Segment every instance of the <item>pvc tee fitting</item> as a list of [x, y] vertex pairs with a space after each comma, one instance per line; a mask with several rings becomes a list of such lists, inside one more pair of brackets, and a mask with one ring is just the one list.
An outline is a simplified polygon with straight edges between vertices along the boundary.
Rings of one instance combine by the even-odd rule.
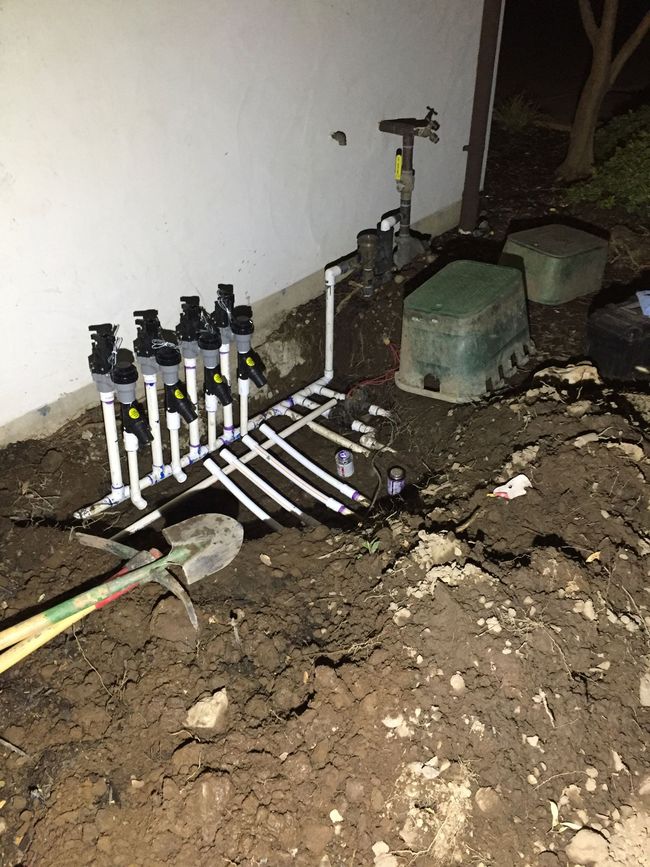
[[178, 347], [168, 344], [156, 350], [156, 360], [159, 366], [163, 378], [165, 394], [165, 406], [168, 413], [177, 413], [188, 423], [195, 421], [198, 417], [191, 400], [186, 393], [185, 388], [179, 377], [179, 366], [181, 362], [181, 354]]
[[146, 445], [153, 441], [153, 435], [145, 413], [135, 396], [136, 386], [138, 375], [136, 367], [132, 364], [122, 367], [115, 367], [111, 373], [111, 378], [114, 384], [117, 398], [121, 406], [121, 421], [126, 440], [129, 435], [135, 437], [138, 445]]
[[228, 383], [221, 373], [219, 352], [221, 345], [221, 340], [219, 332], [203, 332], [199, 337], [198, 343], [204, 363], [204, 394], [215, 396], [224, 407], [232, 404], [232, 393]]
[[259, 356], [251, 347], [251, 339], [254, 329], [252, 318], [252, 311], [250, 307], [242, 305], [234, 309], [231, 324], [236, 343], [238, 356], [238, 379], [243, 380], [251, 379], [258, 388], [263, 387], [267, 381], [264, 371], [264, 366]]

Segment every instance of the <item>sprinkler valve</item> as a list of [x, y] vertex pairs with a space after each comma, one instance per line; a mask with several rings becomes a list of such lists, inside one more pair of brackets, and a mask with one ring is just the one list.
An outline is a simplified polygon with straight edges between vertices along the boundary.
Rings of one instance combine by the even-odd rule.
[[258, 388], [263, 387], [267, 381], [264, 371], [264, 365], [259, 356], [251, 347], [251, 337], [254, 331], [251, 306], [242, 305], [234, 308], [232, 317], [231, 326], [236, 341], [238, 357], [238, 379], [251, 379]]
[[155, 357], [154, 341], [161, 341], [161, 326], [158, 316], [158, 311], [153, 309], [134, 311], [136, 330], [136, 337], [133, 344], [135, 354], [139, 362], [143, 375], [155, 375], [158, 371], [158, 366]]
[[[238, 378], [250, 378], [257, 388], [261, 388], [267, 383], [267, 379], [264, 373], [264, 365], [258, 353], [254, 350], [250, 349], [246, 355], [238, 355]], [[247, 375], [242, 375], [244, 369]]]
[[116, 350], [116, 334], [118, 326], [107, 323], [89, 326], [92, 345], [91, 347], [92, 351], [88, 358], [89, 367], [94, 379], [96, 375], [103, 376], [109, 374], [112, 367], [113, 367]]
[[196, 343], [199, 333], [203, 325], [204, 316], [204, 312], [201, 306], [199, 296], [183, 296], [180, 298], [181, 304], [181, 313], [179, 323], [176, 329], [176, 334], [181, 344], [186, 343]]
[[153, 342], [161, 339], [161, 325], [158, 316], [158, 311], [154, 309], [134, 311], [135, 323], [137, 331], [136, 339], [134, 341], [134, 350], [137, 357], [153, 357], [155, 353]]
[[232, 404], [232, 395], [230, 387], [226, 379], [222, 376], [219, 357], [219, 350], [221, 346], [221, 338], [218, 331], [204, 331], [199, 335], [198, 342], [204, 362], [204, 394], [209, 395], [214, 395], [224, 407]]
[[127, 434], [133, 434], [137, 438], [138, 444], [144, 446], [153, 441], [153, 435], [148, 423], [146, 415], [141, 405], [135, 398], [136, 383], [138, 378], [138, 373], [135, 365], [131, 364], [126, 366], [114, 367], [111, 372], [111, 378], [114, 384], [117, 397], [121, 407], [121, 418], [123, 431]]
[[188, 423], [195, 421], [198, 417], [191, 400], [186, 393], [184, 385], [179, 377], [179, 366], [181, 362], [181, 353], [177, 346], [170, 344], [166, 344], [156, 349], [156, 360], [160, 368], [163, 378], [165, 393], [165, 405], [168, 413], [177, 413]]
[[233, 313], [234, 303], [234, 288], [232, 284], [227, 284], [219, 283], [217, 295], [219, 301], [228, 309], [229, 313]]
[[210, 319], [211, 326], [215, 329], [219, 329], [221, 338], [223, 344], [228, 344], [232, 341], [231, 320], [234, 304], [234, 292], [232, 284], [218, 284], [217, 298], [215, 302], [215, 307]]

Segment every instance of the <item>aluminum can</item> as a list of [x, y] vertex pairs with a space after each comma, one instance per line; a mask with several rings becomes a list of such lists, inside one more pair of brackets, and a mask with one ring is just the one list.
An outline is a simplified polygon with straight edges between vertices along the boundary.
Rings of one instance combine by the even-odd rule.
[[342, 478], [350, 478], [354, 473], [354, 464], [352, 452], [347, 449], [340, 449], [336, 454], [335, 458], [336, 462], [337, 475]]
[[387, 476], [387, 491], [390, 496], [395, 496], [400, 494], [403, 490], [405, 486], [405, 471], [402, 467], [396, 466], [389, 469]]

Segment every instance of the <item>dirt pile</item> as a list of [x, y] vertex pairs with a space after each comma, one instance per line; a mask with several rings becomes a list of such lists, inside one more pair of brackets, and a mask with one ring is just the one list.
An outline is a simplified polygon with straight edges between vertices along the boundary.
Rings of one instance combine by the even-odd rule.
[[[641, 395], [615, 394], [595, 380], [552, 370], [537, 377], [527, 391], [481, 406], [445, 410], [441, 424], [457, 426], [421, 495], [417, 515], [386, 509], [366, 527], [334, 535], [324, 527], [306, 533], [291, 529], [246, 543], [236, 563], [193, 590], [202, 629], [194, 635], [177, 601], [151, 585], [96, 616], [4, 676], [1, 687], [0, 864], [274, 865], [402, 867], [406, 865], [566, 865], [579, 851], [583, 864], [648, 866], [650, 798], [648, 676], [650, 661], [650, 549], [647, 444], [642, 434]], [[111, 560], [98, 552], [80, 551], [60, 529], [15, 528], [3, 555], [5, 617], [54, 592], [63, 575], [74, 584], [110, 569]], [[521, 471], [533, 482], [524, 496], [510, 501], [486, 496], [498, 483]], [[414, 451], [412, 429], [406, 424], [395, 448]], [[42, 566], [19, 572], [26, 549]]]

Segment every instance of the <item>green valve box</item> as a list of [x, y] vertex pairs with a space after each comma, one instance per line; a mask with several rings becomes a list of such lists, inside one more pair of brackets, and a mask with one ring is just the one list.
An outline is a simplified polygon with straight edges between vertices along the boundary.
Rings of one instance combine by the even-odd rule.
[[441, 400], [460, 403], [479, 399], [500, 386], [516, 367], [524, 364], [533, 350], [529, 334], [525, 292], [521, 273], [517, 269], [478, 262], [461, 260], [450, 263], [419, 287], [404, 300], [400, 369], [394, 380], [401, 389]]
[[522, 269], [525, 276], [526, 290], [529, 300], [546, 305], [559, 305], [581, 296], [596, 292], [600, 289], [608, 253], [608, 241], [589, 233], [566, 225], [551, 224], [514, 233], [508, 236], [501, 258], [501, 264]]

